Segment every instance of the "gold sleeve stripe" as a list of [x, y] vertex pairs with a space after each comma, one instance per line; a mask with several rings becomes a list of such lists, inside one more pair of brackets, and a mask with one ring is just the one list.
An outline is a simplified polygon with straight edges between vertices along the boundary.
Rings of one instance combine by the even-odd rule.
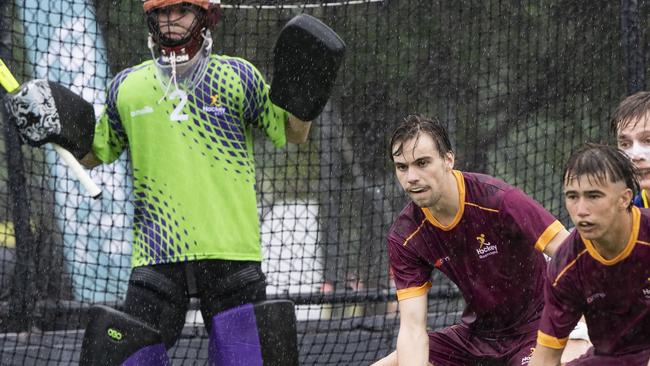
[[538, 335], [537, 342], [542, 345], [550, 348], [557, 349], [564, 349], [568, 341], [568, 337], [559, 339], [552, 336], [546, 334], [541, 331], [538, 331]]
[[424, 218], [418, 228], [411, 234], [406, 238], [403, 244], [403, 246], [406, 246], [410, 239], [416, 235], [421, 229], [423, 227], [427, 220], [428, 219]]
[[641, 190], [641, 195], [643, 203], [643, 207], [646, 208], [650, 207], [648, 201], [647, 193], [645, 189]]
[[417, 287], [413, 287], [399, 290], [397, 290], [397, 297], [399, 301], [419, 296], [423, 295], [427, 293], [429, 288], [433, 287], [432, 286], [431, 282], [427, 282], [421, 286]]
[[557, 235], [557, 233], [566, 228], [557, 220], [552, 223], [552, 224], [548, 226], [545, 230], [540, 236], [535, 244], [535, 248], [541, 252], [543, 252], [546, 247], [551, 240]]
[[560, 279], [565, 273], [567, 271], [573, 266], [582, 255], [588, 252], [588, 251], [589, 250], [585, 249], [579, 253], [576, 258], [566, 265], [562, 270], [557, 276], [554, 281], [552, 286], [555, 287]]
[[474, 203], [467, 202], [464, 204], [471, 206], [473, 206], [486, 211], [498, 213], [499, 211], [499, 210], [487, 208]]

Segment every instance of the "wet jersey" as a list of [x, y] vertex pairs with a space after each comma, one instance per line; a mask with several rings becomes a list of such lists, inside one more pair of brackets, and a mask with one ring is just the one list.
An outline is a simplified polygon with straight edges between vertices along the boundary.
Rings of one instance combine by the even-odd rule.
[[650, 211], [634, 207], [632, 211], [633, 230], [624, 250], [615, 258], [607, 260], [598, 253], [591, 241], [583, 239], [575, 229], [557, 251], [555, 258], [549, 264], [545, 296], [545, 306], [538, 334], [538, 342], [545, 346], [557, 349], [563, 348], [566, 344], [568, 336], [580, 317], [584, 314], [588, 329], [596, 354], [603, 355], [624, 355], [650, 348]]
[[439, 269], [458, 286], [467, 304], [462, 317], [462, 322], [468, 325], [472, 331], [488, 336], [521, 334], [535, 331], [543, 304], [543, 287], [546, 262], [541, 252], [557, 233], [565, 228], [538, 203], [519, 190], [495, 178], [486, 175], [454, 171], [460, 195], [459, 210], [453, 222], [446, 226], [438, 222], [428, 209], [419, 207], [412, 202], [405, 207], [391, 228], [388, 235], [389, 260], [395, 281], [399, 300], [425, 294], [430, 286], [430, 277], [434, 269]]
[[287, 112], [272, 104], [269, 98], [269, 88], [259, 71], [245, 60], [224, 56], [211, 55], [196, 87], [191, 89], [180, 84], [178, 90], [173, 84], [166, 90], [169, 80], [161, 80], [160, 72], [152, 61], [124, 70], [116, 76], [109, 87], [106, 109], [96, 127], [93, 149], [96, 156], [106, 164], [116, 160], [127, 147], [133, 172], [134, 239], [132, 266], [205, 259], [261, 261], [260, 233], [256, 199], [252, 131], [255, 127], [261, 129], [276, 146], [283, 146], [286, 140], [284, 130]]

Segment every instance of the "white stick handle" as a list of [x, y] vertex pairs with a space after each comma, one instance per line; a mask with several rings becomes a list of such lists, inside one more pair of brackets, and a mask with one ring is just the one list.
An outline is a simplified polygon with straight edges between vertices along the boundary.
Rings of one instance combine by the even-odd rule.
[[51, 143], [55, 150], [66, 164], [72, 171], [76, 177], [83, 186], [88, 193], [93, 199], [97, 199], [101, 197], [102, 191], [95, 183], [91, 178], [86, 171], [72, 154], [67, 150], [57, 144]]

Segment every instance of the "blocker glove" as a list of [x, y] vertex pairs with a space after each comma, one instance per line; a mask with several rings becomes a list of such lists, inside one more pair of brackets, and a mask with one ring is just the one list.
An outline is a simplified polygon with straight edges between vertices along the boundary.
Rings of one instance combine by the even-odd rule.
[[59, 145], [69, 151], [79, 160], [91, 151], [95, 125], [95, 118], [93, 106], [75, 93], [57, 83], [41, 79], [36, 79], [25, 83], [14, 93], [9, 93], [5, 96], [4, 101], [8, 119], [16, 125], [23, 142], [33, 146], [39, 146], [51, 142]]
[[310, 121], [317, 117], [322, 111], [329, 98], [339, 68], [342, 62], [345, 51], [345, 44], [339, 36], [329, 27], [314, 17], [302, 13], [290, 20], [281, 31], [275, 45], [274, 52], [274, 76], [271, 84], [270, 97], [272, 102], [304, 121]]

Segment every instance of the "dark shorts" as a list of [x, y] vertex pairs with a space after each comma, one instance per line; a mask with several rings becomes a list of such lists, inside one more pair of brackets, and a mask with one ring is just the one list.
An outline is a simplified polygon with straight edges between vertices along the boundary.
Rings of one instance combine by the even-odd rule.
[[528, 365], [536, 342], [537, 332], [529, 332], [522, 335], [489, 339], [473, 334], [465, 325], [455, 325], [429, 334], [429, 362], [436, 366], [513, 366]]
[[624, 355], [612, 356], [596, 355], [592, 346], [584, 355], [566, 364], [566, 366], [606, 366], [615, 365], [638, 366], [646, 366], [650, 360], [650, 349]]
[[177, 263], [152, 265], [148, 267], [169, 280], [169, 286], [175, 289], [166, 294], [133, 284], [134, 273], [131, 274], [123, 311], [151, 325], [161, 331], [166, 347], [172, 347], [183, 329], [190, 296], [200, 298], [200, 308], [206, 329], [210, 332], [212, 316], [236, 306], [263, 301], [266, 299], [266, 283], [260, 262], [220, 260], [202, 260]]

